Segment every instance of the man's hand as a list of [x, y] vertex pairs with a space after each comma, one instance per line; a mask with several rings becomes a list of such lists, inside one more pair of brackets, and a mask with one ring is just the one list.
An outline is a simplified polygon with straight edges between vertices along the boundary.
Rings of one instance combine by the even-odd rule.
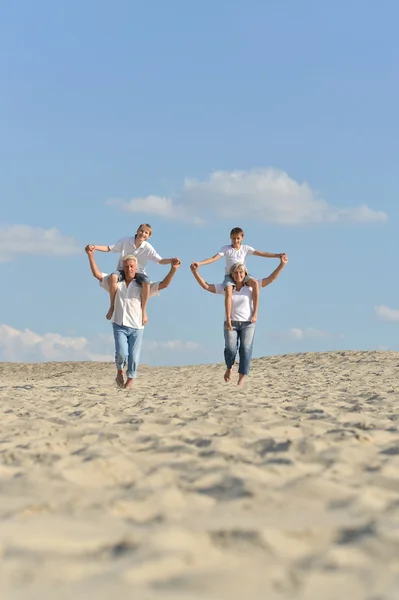
[[190, 266], [191, 270], [195, 270], [199, 268], [199, 266], [200, 266], [198, 262], [193, 262]]
[[288, 256], [284, 253], [283, 253], [280, 258], [281, 262], [281, 263], [285, 265], [288, 261]]
[[89, 255], [94, 253], [95, 247], [94, 245], [90, 245], [90, 244], [85, 247], [86, 254], [87, 253]]
[[179, 268], [181, 264], [181, 260], [180, 259], [176, 257], [176, 258], [171, 259], [171, 266], [175, 268], [175, 269]]

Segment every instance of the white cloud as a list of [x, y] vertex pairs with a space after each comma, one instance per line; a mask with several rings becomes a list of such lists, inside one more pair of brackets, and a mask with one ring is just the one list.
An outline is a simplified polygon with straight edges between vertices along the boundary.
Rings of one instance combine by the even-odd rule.
[[117, 199], [108, 200], [106, 204], [110, 206], [115, 206], [125, 212], [140, 213], [146, 213], [150, 215], [155, 215], [164, 219], [191, 223], [195, 225], [202, 225], [206, 222], [201, 218], [190, 214], [183, 205], [176, 204], [171, 198], [150, 195], [144, 198], [135, 198], [127, 202]]
[[313, 338], [326, 338], [330, 337], [330, 333], [310, 327], [305, 329], [296, 328], [292, 328], [286, 332], [285, 331], [285, 336], [295, 340], [299, 340]]
[[64, 256], [78, 253], [81, 251], [77, 242], [74, 238], [62, 235], [56, 228], [49, 229], [35, 228], [25, 225], [13, 225], [11, 226], [0, 226], [0, 262], [5, 262], [10, 260], [17, 255], [24, 254], [30, 255], [34, 254], [39, 255]]
[[180, 340], [172, 340], [170, 341], [166, 341], [162, 342], [154, 341], [143, 342], [145, 349], [150, 350], [162, 349], [179, 350], [197, 350], [202, 346], [198, 343], [190, 341], [184, 342]]
[[123, 211], [155, 214], [165, 219], [204, 224], [204, 215], [221, 218], [245, 218], [250, 214], [252, 219], [277, 224], [294, 226], [298, 225], [343, 222], [383, 222], [387, 220], [386, 212], [372, 210], [365, 205], [352, 208], [340, 208], [330, 205], [306, 182], [299, 183], [282, 170], [269, 167], [244, 171], [220, 171], [212, 173], [207, 180], [202, 181], [186, 178], [180, 195], [178, 199], [155, 196], [144, 198], [134, 198], [127, 202], [123, 200], [110, 200], [107, 204], [116, 206]]
[[392, 309], [383, 305], [379, 305], [381, 306], [376, 306], [375, 305], [374, 310], [377, 316], [383, 319], [391, 321], [398, 322], [399, 320], [399, 310], [397, 309]]
[[[46, 333], [42, 335], [28, 329], [20, 330], [5, 324], [0, 324], [0, 361], [17, 362], [73, 361], [91, 361], [112, 362], [114, 355], [114, 339], [112, 335], [99, 335], [91, 340], [81, 337], [63, 336], [56, 333]], [[175, 351], [182, 350], [187, 351], [199, 349], [200, 344], [191, 341], [183, 342], [179, 340], [165, 341], [161, 342], [144, 340], [144, 350], [153, 351], [164, 349]]]

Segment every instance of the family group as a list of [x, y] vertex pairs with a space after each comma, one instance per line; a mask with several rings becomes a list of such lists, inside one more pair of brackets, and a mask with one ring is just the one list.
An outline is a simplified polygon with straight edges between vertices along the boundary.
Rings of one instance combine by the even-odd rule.
[[[126, 389], [131, 388], [138, 371], [144, 328], [148, 322], [147, 309], [148, 299], [168, 287], [181, 263], [178, 257], [162, 258], [148, 241], [152, 234], [152, 227], [148, 223], [139, 225], [135, 236], [122, 238], [115, 244], [105, 246], [88, 244], [85, 249], [88, 256], [92, 273], [104, 289], [109, 292], [110, 306], [105, 318], [112, 321], [115, 344], [115, 362], [117, 370], [116, 382], [119, 387]], [[200, 286], [208, 292], [225, 295], [225, 308], [224, 337], [225, 341], [224, 356], [226, 367], [224, 378], [226, 382], [230, 381], [237, 353], [239, 352], [238, 385], [242, 386], [249, 372], [255, 331], [255, 325], [258, 316], [259, 290], [273, 282], [278, 276], [288, 260], [285, 253], [273, 253], [259, 251], [250, 246], [243, 244], [244, 234], [242, 228], [236, 227], [230, 231], [231, 244], [223, 246], [217, 254], [202, 261], [192, 263], [190, 269]], [[268, 277], [258, 280], [249, 274], [245, 262], [248, 255], [280, 259], [279, 265]], [[198, 272], [199, 267], [214, 262], [225, 256], [225, 277], [221, 284], [208, 284]], [[116, 271], [109, 275], [102, 273], [97, 266], [94, 256], [95, 251], [120, 253]], [[151, 283], [145, 269], [149, 261], [164, 265], [170, 265], [170, 269], [163, 281]]]

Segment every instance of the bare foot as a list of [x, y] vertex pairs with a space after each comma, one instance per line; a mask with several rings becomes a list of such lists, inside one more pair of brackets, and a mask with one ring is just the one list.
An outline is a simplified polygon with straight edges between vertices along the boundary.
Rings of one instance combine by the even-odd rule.
[[142, 323], [144, 327], [148, 322], [148, 319], [147, 314], [143, 312], [142, 319]]
[[130, 389], [132, 388], [133, 380], [132, 378], [128, 378], [126, 382], [124, 387], [126, 388], [124, 389]]
[[118, 387], [123, 388], [125, 384], [124, 381], [123, 371], [119, 371], [118, 370], [117, 375], [115, 380]]
[[245, 375], [239, 374], [239, 376], [237, 384], [238, 386], [243, 387], [244, 383], [244, 379]]
[[227, 384], [230, 381], [231, 377], [232, 369], [227, 369], [224, 375], [224, 379]]
[[111, 320], [114, 310], [114, 307], [110, 307], [110, 308], [107, 313], [106, 315], [106, 319], [109, 320]]

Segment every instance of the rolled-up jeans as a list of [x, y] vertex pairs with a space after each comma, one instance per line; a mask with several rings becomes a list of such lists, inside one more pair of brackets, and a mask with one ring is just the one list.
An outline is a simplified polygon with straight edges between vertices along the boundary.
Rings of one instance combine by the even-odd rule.
[[251, 323], [250, 321], [232, 321], [232, 329], [231, 331], [224, 328], [225, 345], [224, 354], [225, 362], [228, 369], [232, 368], [234, 364], [237, 352], [239, 352], [239, 366], [238, 373], [244, 375], [248, 375], [250, 368], [255, 330], [255, 323]]
[[113, 323], [113, 329], [115, 344], [115, 362], [117, 370], [123, 370], [127, 363], [127, 370], [126, 374], [128, 378], [136, 379], [138, 369], [142, 343], [144, 329], [136, 329]]

